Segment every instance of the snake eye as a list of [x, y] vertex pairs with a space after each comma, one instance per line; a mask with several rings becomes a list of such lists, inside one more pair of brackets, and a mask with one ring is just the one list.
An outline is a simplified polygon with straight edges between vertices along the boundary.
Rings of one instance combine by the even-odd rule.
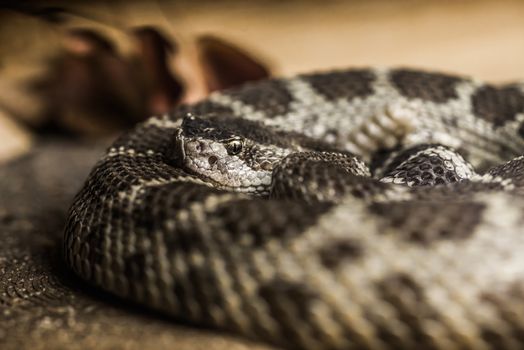
[[226, 148], [229, 155], [235, 155], [241, 152], [243, 145], [242, 146], [242, 141], [237, 139], [227, 141]]

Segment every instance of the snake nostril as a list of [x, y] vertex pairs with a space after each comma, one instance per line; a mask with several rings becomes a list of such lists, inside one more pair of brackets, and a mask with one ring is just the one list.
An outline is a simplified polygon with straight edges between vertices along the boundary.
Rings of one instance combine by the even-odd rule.
[[271, 163], [267, 161], [263, 161], [260, 165], [261, 169], [268, 171], [271, 171], [272, 169], [272, 165]]
[[196, 146], [197, 151], [202, 152], [206, 150], [207, 148], [206, 144], [203, 142], [198, 142]]
[[213, 166], [218, 160], [219, 159], [215, 156], [210, 156], [208, 159], [208, 161], [209, 165]]

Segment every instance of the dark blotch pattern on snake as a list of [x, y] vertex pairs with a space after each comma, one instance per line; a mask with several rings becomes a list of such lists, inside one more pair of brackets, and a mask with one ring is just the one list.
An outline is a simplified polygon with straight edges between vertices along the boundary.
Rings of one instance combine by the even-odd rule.
[[190, 322], [229, 331], [288, 348], [319, 349], [519, 349], [524, 347], [524, 239], [523, 156], [524, 85], [495, 86], [462, 77], [409, 70], [359, 69], [272, 80], [214, 94], [204, 101], [175, 110], [172, 114], [153, 117], [116, 141], [96, 166], [70, 209], [64, 247], [67, 262], [77, 274], [100, 288]]

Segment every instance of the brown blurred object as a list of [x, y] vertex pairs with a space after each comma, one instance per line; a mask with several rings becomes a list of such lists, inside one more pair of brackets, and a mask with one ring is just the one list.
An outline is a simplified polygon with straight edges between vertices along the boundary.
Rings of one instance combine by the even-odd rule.
[[[179, 104], [187, 93], [186, 86], [169, 65], [170, 60], [179, 53], [175, 42], [171, 41], [156, 28], [148, 26], [133, 29], [130, 34], [135, 38], [136, 49], [132, 57], [125, 57], [118, 53], [114, 45], [101, 34], [89, 29], [77, 29], [67, 33], [65, 49], [51, 64], [51, 68], [45, 78], [35, 85], [37, 94], [43, 96], [47, 104], [46, 129], [73, 131], [79, 134], [102, 135], [128, 128], [152, 115], [167, 113]], [[203, 99], [211, 91], [238, 85], [245, 82], [269, 77], [269, 70], [242, 51], [218, 38], [203, 37], [197, 41], [200, 61], [193, 60], [192, 64], [203, 67], [192, 71], [200, 72], [202, 76], [189, 76], [189, 79], [199, 79], [205, 82], [206, 89], [192, 98]]]
[[140, 63], [142, 67], [144, 82], [144, 87], [147, 92], [147, 100], [148, 112], [151, 114], [161, 114], [166, 113], [180, 102], [184, 89], [181, 80], [175, 74], [170, 71], [168, 60], [169, 57], [178, 53], [178, 48], [175, 43], [169, 41], [157, 30], [151, 27], [143, 27], [133, 31], [138, 42], [140, 57]]
[[147, 114], [143, 100], [143, 96], [134, 67], [120, 55], [116, 51], [112, 43], [99, 34], [91, 30], [83, 29], [77, 29], [66, 34], [65, 49], [56, 59], [51, 62], [50, 69], [45, 78], [35, 85], [35, 91], [42, 96], [47, 103], [47, 110], [46, 127], [72, 131], [81, 134], [107, 134], [128, 127], [145, 118]]
[[[100, 135], [111, 134], [130, 127], [152, 115], [166, 113], [182, 102], [192, 102], [204, 98], [210, 91], [232, 86], [251, 80], [264, 78], [269, 75], [268, 70], [242, 50], [217, 38], [206, 37], [190, 39], [199, 44], [187, 45], [181, 51], [173, 34], [152, 25], [107, 26], [69, 12], [65, 7], [58, 14], [53, 11], [52, 22], [48, 17], [48, 10], [24, 6], [22, 13], [10, 12], [4, 15], [6, 20], [2, 26], [11, 31], [22, 27], [24, 20], [34, 23], [43, 37], [26, 40], [27, 45], [42, 41], [51, 43], [50, 49], [39, 49], [27, 54], [35, 60], [28, 66], [39, 66], [39, 71], [0, 85], [0, 107], [8, 99], [6, 110], [32, 128], [38, 131], [49, 131], [82, 135]], [[26, 69], [13, 60], [4, 70], [17, 72]], [[185, 65], [177, 64], [179, 56], [186, 56]], [[191, 47], [196, 47], [197, 55], [190, 55]], [[29, 26], [24, 30], [38, 37]], [[8, 57], [19, 57], [17, 53], [9, 52]], [[16, 98], [4, 98], [10, 94], [17, 94]], [[46, 31], [54, 33], [54, 37], [47, 35]], [[15, 17], [14, 27], [9, 21]], [[192, 89], [199, 84], [202, 88]]]
[[207, 84], [209, 91], [213, 91], [220, 90], [238, 85], [248, 81], [254, 81], [264, 79], [270, 76], [269, 70], [261, 63], [240, 48], [211, 35], [206, 35], [198, 38], [197, 42], [197, 46], [200, 53], [200, 60], [204, 70]]

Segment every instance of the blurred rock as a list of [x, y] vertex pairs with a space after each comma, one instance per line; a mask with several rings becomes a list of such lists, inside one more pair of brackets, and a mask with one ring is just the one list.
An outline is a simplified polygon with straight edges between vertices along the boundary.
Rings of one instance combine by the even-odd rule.
[[248, 81], [254, 81], [264, 79], [270, 77], [270, 72], [266, 65], [259, 61], [252, 55], [234, 45], [216, 37], [209, 35], [198, 37], [197, 46], [200, 52], [200, 59], [204, 72], [209, 91], [213, 91], [220, 90], [238, 85]]
[[45, 76], [33, 85], [36, 94], [43, 97], [47, 107], [45, 128], [91, 135], [109, 134], [130, 127], [148, 116], [144, 95], [145, 88], [139, 84], [139, 74], [130, 61], [118, 53], [112, 43], [102, 35], [94, 31], [86, 29], [76, 29], [67, 33], [64, 48], [50, 63], [49, 70]]
[[17, 157], [29, 151], [32, 144], [32, 138], [29, 132], [19, 125], [3, 111], [0, 110], [0, 164], [1, 164]]

